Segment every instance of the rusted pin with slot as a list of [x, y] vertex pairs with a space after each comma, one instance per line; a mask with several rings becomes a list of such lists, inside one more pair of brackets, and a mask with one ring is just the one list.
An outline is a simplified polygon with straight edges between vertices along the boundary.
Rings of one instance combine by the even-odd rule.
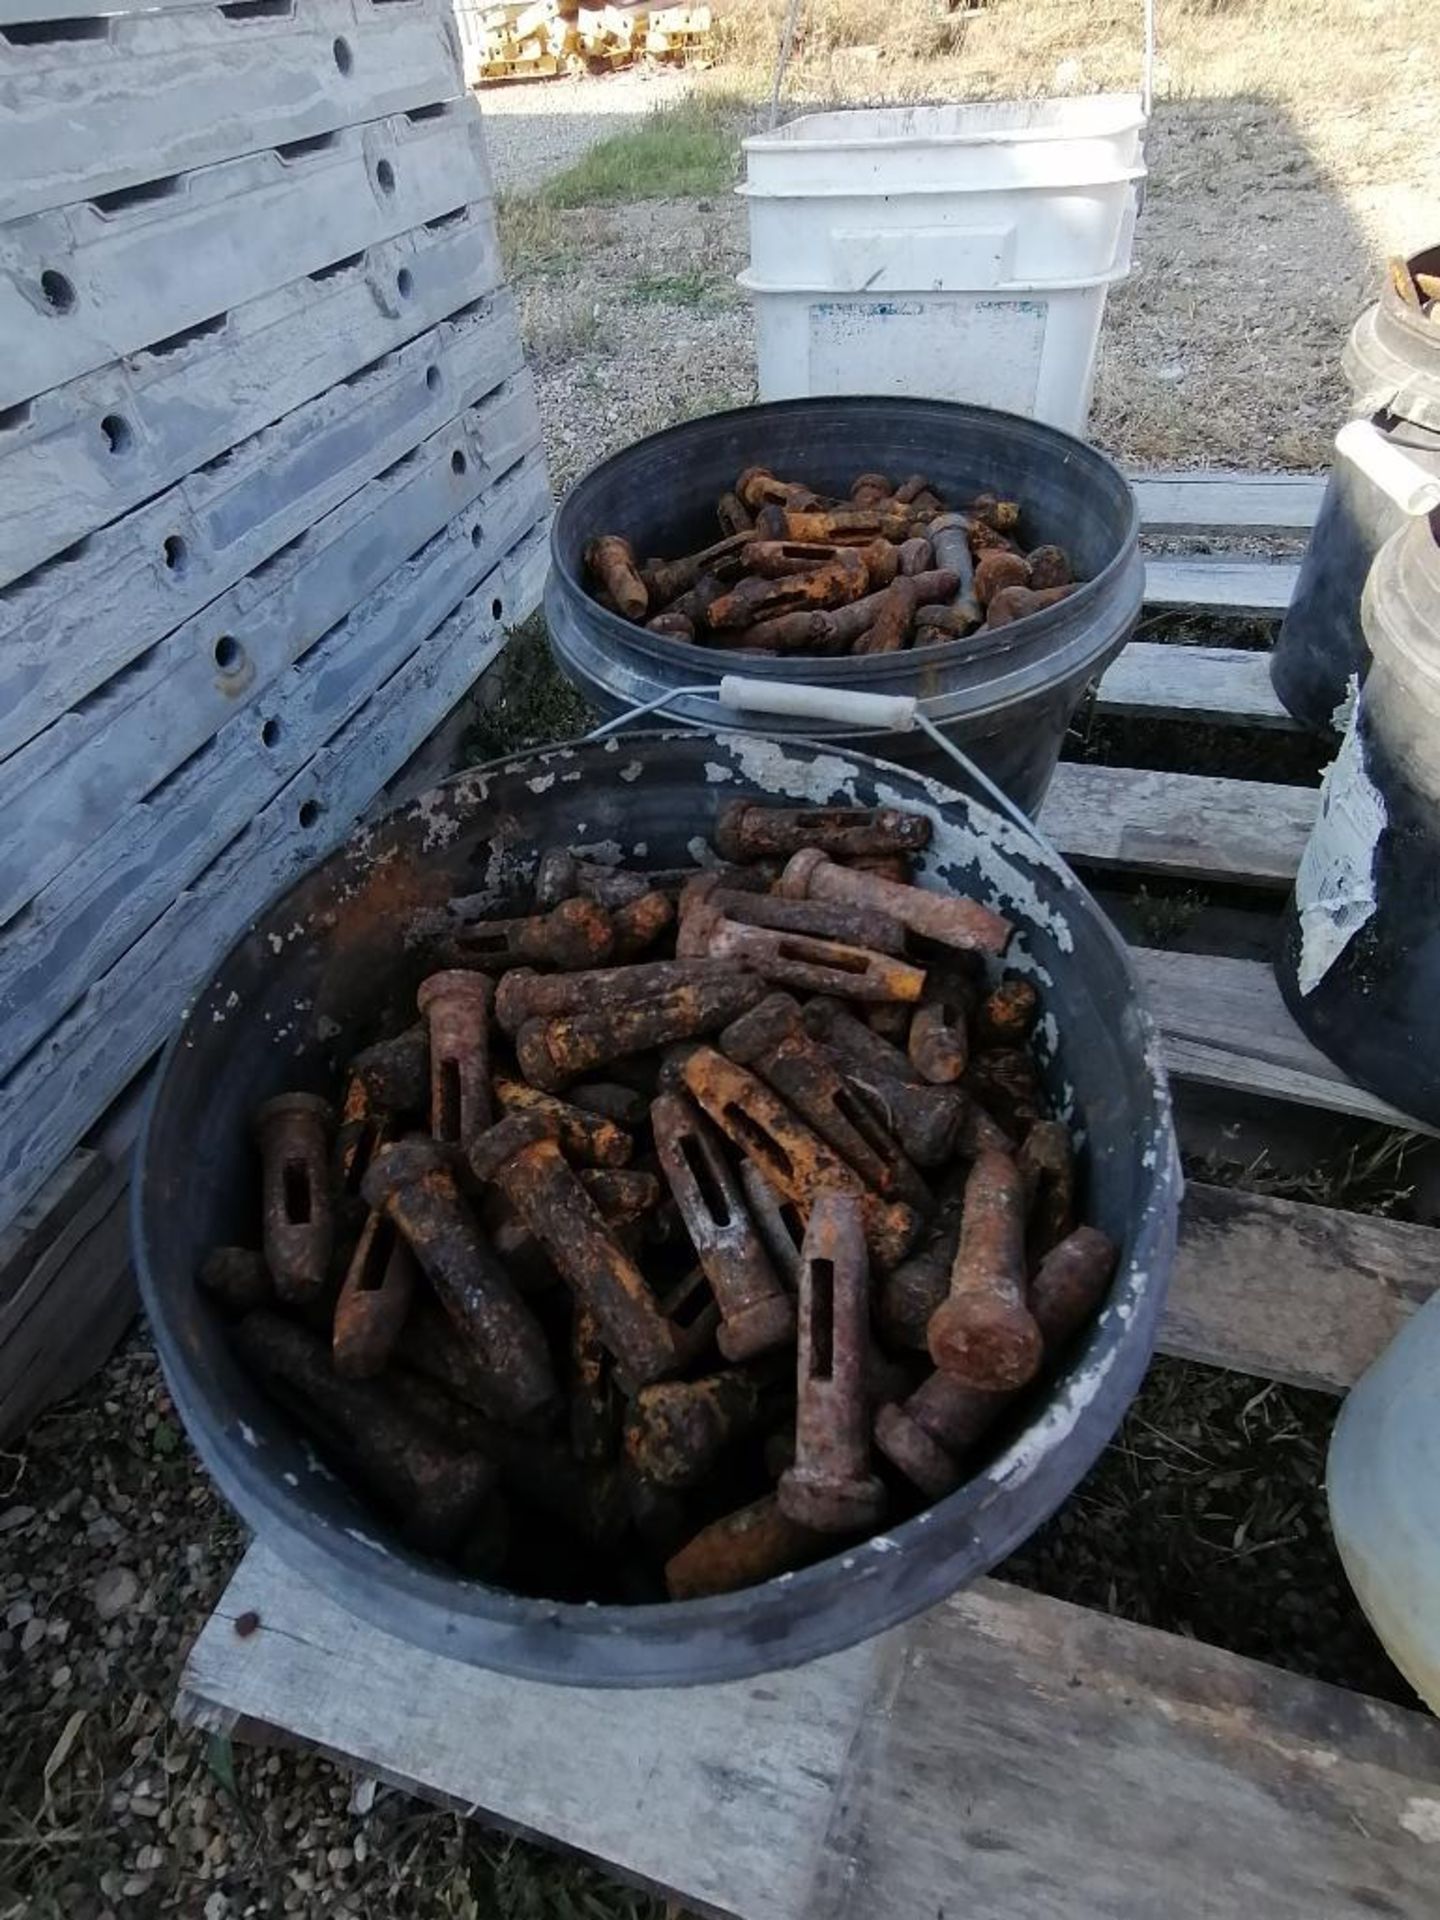
[[818, 849], [835, 858], [921, 851], [931, 842], [931, 822], [927, 816], [888, 808], [783, 808], [743, 799], [723, 808], [716, 822], [713, 841], [722, 858], [739, 863], [762, 859], [787, 859], [804, 849]]
[[628, 1166], [634, 1151], [634, 1139], [623, 1126], [502, 1074], [494, 1080], [494, 1096], [504, 1113], [528, 1111], [541, 1113], [553, 1121], [563, 1149], [572, 1162], [596, 1168], [618, 1168]]
[[346, 1273], [335, 1308], [331, 1348], [334, 1371], [347, 1379], [367, 1379], [384, 1371], [394, 1352], [412, 1304], [418, 1271], [411, 1251], [389, 1216], [371, 1209]]
[[826, 1141], [869, 1188], [927, 1212], [931, 1196], [898, 1144], [831, 1063], [831, 1059], [805, 1029], [799, 1004], [788, 994], [774, 994], [721, 1031], [718, 1045], [733, 1062], [754, 1071]]
[[553, 1092], [593, 1069], [629, 1056], [714, 1031], [763, 997], [766, 987], [759, 974], [736, 972], [732, 961], [727, 977], [702, 979], [599, 1012], [554, 1015], [526, 1020], [515, 1036], [516, 1053], [525, 1077], [535, 1086]]
[[933, 1085], [949, 1085], [961, 1080], [969, 1061], [969, 1018], [979, 996], [977, 986], [954, 970], [932, 967], [927, 970], [927, 989], [911, 1021], [907, 1037], [908, 1058], [924, 1080]]
[[1028, 1221], [1027, 1247], [1032, 1266], [1068, 1235], [1074, 1225], [1076, 1173], [1073, 1147], [1068, 1128], [1059, 1120], [1039, 1120], [1030, 1126], [1015, 1156], [1026, 1198]]
[[580, 1300], [593, 1312], [606, 1345], [632, 1381], [640, 1385], [676, 1370], [676, 1338], [633, 1259], [614, 1236], [562, 1153], [551, 1122], [538, 1113], [515, 1113], [473, 1143], [468, 1157], [476, 1178], [498, 1186]]
[[873, 908], [889, 915], [913, 932], [964, 952], [998, 955], [1004, 952], [1014, 929], [1011, 922], [978, 901], [898, 883], [840, 866], [818, 848], [810, 847], [794, 854], [786, 865], [777, 891], [791, 899], [811, 898]]
[[594, 900], [574, 896], [541, 915], [473, 922], [456, 927], [447, 945], [468, 966], [499, 970], [522, 966], [539, 966], [565, 971], [604, 967], [614, 952], [615, 934], [611, 912]]
[[420, 983], [416, 1003], [428, 1026], [431, 1087], [430, 1122], [432, 1137], [440, 1142], [462, 1146], [491, 1123], [492, 1112], [489, 1073], [489, 1028], [495, 986], [484, 974], [456, 969], [432, 974]]
[[703, 573], [717, 570], [720, 563], [741, 557], [751, 537], [748, 531], [729, 535], [695, 554], [671, 561], [649, 560], [641, 571], [641, 579], [647, 590], [651, 607], [661, 608], [695, 585]]
[[829, 940], [900, 957], [906, 950], [906, 935], [897, 922], [884, 915], [868, 910], [822, 902], [786, 900], [767, 893], [738, 892], [726, 884], [725, 875], [705, 872], [688, 883], [680, 896], [679, 911], [682, 922], [690, 911], [702, 903], [709, 904], [730, 921]]
[[265, 1102], [255, 1115], [255, 1130], [262, 1166], [262, 1246], [278, 1297], [287, 1304], [304, 1305], [319, 1298], [325, 1290], [334, 1240], [334, 1214], [329, 1182], [329, 1134], [335, 1116], [329, 1103], [317, 1095], [297, 1093], [279, 1095]]
[[925, 1086], [905, 1054], [833, 1000], [817, 999], [808, 1003], [801, 1016], [808, 1032], [830, 1050], [837, 1065], [848, 1075], [857, 1094], [873, 1109], [880, 1124], [894, 1134], [909, 1161], [918, 1168], [942, 1167], [956, 1153], [971, 1118], [972, 1103], [958, 1087]]
[[544, 1333], [479, 1232], [460, 1193], [449, 1150], [432, 1140], [407, 1139], [381, 1150], [367, 1172], [361, 1189], [370, 1206], [393, 1219], [435, 1290], [449, 1318], [462, 1333], [484, 1378], [488, 1408], [500, 1419], [525, 1420], [551, 1405], [556, 1392]]
[[513, 1036], [528, 1019], [580, 1013], [601, 1013], [632, 1006], [642, 999], [653, 998], [677, 988], [733, 979], [735, 969], [727, 962], [697, 961], [660, 961], [620, 968], [605, 968], [568, 974], [543, 975], [521, 968], [504, 974], [496, 987], [495, 1018], [503, 1032]]
[[429, 1036], [427, 1023], [423, 1019], [397, 1035], [367, 1047], [352, 1057], [350, 1068], [352, 1081], [360, 1082], [371, 1111], [391, 1116], [418, 1116], [427, 1112], [430, 1096]]
[[885, 1507], [884, 1486], [870, 1469], [866, 1374], [869, 1345], [868, 1262], [860, 1204], [854, 1195], [827, 1189], [815, 1197], [803, 1247], [800, 1280], [795, 1463], [780, 1478], [777, 1494], [781, 1509], [795, 1522], [821, 1532], [857, 1532], [879, 1523]]
[[[962, 1484], [965, 1454], [1015, 1401], [1022, 1389], [990, 1390], [971, 1386], [936, 1370], [903, 1403], [886, 1405], [876, 1414], [875, 1444], [920, 1490], [932, 1498], [941, 1498]], [[1056, 1245], [1047, 1256], [1030, 1287], [1029, 1306], [1040, 1332], [1046, 1360], [1052, 1362], [1100, 1306], [1114, 1270], [1117, 1249], [1101, 1231], [1081, 1226]]]
[[728, 960], [772, 981], [804, 990], [864, 1001], [917, 1001], [926, 982], [923, 970], [891, 955], [830, 940], [731, 920], [711, 901], [697, 900], [683, 919], [676, 949], [683, 956]]
[[324, 1341], [288, 1317], [263, 1309], [247, 1315], [235, 1328], [234, 1339], [243, 1363], [260, 1384], [328, 1449], [341, 1451], [370, 1492], [390, 1511], [409, 1543], [432, 1554], [450, 1552], [481, 1517], [497, 1483], [495, 1469], [476, 1453], [459, 1451], [396, 1403], [380, 1383], [339, 1379], [332, 1371]]
[[655, 1144], [660, 1163], [716, 1302], [721, 1321], [716, 1340], [723, 1355], [734, 1362], [792, 1341], [795, 1329], [794, 1306], [779, 1281], [743, 1197], [712, 1128], [688, 1098], [669, 1091], [658, 1096], [651, 1108]]
[[985, 1151], [978, 1155], [967, 1179], [959, 1242], [947, 1296], [930, 1319], [926, 1338], [934, 1365], [963, 1383], [992, 1390], [1018, 1388], [1031, 1379], [1042, 1361], [1041, 1334], [1026, 1303], [1023, 1183], [1012, 1156]]
[[809, 1210], [821, 1192], [834, 1188], [857, 1196], [870, 1249], [880, 1267], [891, 1267], [909, 1250], [919, 1231], [922, 1218], [914, 1208], [869, 1191], [845, 1161], [759, 1078], [710, 1047], [701, 1045], [684, 1063], [682, 1080], [705, 1112], [742, 1152], [754, 1160], [775, 1187], [804, 1210]]
[[937, 1203], [916, 1249], [884, 1276], [876, 1297], [876, 1322], [882, 1336], [891, 1347], [926, 1353], [928, 1321], [948, 1295], [950, 1274], [958, 1247], [965, 1180], [958, 1165], [947, 1170], [940, 1183]]
[[809, 571], [779, 578], [747, 577], [709, 606], [706, 617], [711, 630], [717, 633], [746, 628], [759, 621], [791, 613], [824, 610], [858, 600], [868, 592], [869, 579], [863, 560], [850, 550], [840, 549], [832, 560]]

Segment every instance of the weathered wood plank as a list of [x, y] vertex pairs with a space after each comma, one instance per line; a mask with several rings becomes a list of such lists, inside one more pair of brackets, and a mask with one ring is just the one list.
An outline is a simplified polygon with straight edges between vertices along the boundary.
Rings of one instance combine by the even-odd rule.
[[[416, 635], [431, 632], [548, 509], [550, 491], [537, 449], [479, 501], [479, 522], [468, 514], [425, 543], [423, 554], [399, 567], [265, 691], [263, 724], [247, 707], [237, 714], [166, 783], [158, 799], [120, 810], [11, 928], [0, 931], [0, 1073], [7, 1071], [161, 913], [243, 826], [307, 761], [414, 648]], [[261, 725], [274, 725], [270, 743]], [[448, 442], [440, 456], [448, 468]]]
[[16, 1296], [34, 1268], [64, 1232], [66, 1224], [104, 1181], [107, 1166], [102, 1156], [83, 1148], [70, 1155], [56, 1170], [30, 1204], [0, 1234], [0, 1317]]
[[1096, 707], [1101, 714], [1157, 719], [1182, 719], [1200, 723], [1243, 724], [1294, 731], [1297, 725], [1276, 696], [1269, 677], [1269, 654], [1262, 651], [1187, 646], [1135, 641], [1127, 645], [1101, 678]]
[[124, 1169], [111, 1169], [107, 1183], [87, 1204], [35, 1274], [26, 1295], [28, 1309], [0, 1338], [0, 1445], [24, 1430], [43, 1409], [77, 1388], [107, 1357], [135, 1312], [136, 1294], [129, 1250], [129, 1186]]
[[1198, 471], [1169, 473], [1136, 473], [1129, 476], [1139, 502], [1145, 531], [1170, 535], [1197, 535], [1215, 532], [1274, 535], [1307, 534], [1315, 523], [1327, 482], [1324, 474], [1223, 472]]
[[[905, 1627], [838, 1655], [745, 1684], [631, 1694], [538, 1686], [419, 1654], [343, 1611], [253, 1546], [189, 1656], [178, 1705], [186, 1721], [230, 1726], [237, 1715], [265, 1722], [365, 1769], [579, 1850], [699, 1908], [759, 1920], [929, 1920], [950, 1912], [1044, 1920], [1152, 1920], [1173, 1913], [1231, 1914], [1239, 1889], [1278, 1920], [1372, 1920], [1377, 1911], [1405, 1920], [1433, 1913], [1432, 1809], [1440, 1802], [1440, 1729], [1428, 1719], [1199, 1644], [986, 1580]], [[258, 1617], [258, 1630], [242, 1638], [232, 1628], [242, 1612]]]
[[542, 520], [432, 634], [415, 633], [412, 654], [186, 890], [26, 1058], [0, 1089], [0, 1223], [12, 1218], [111, 1100], [152, 1055], [180, 1014], [184, 999], [245, 923], [307, 867], [338, 845], [378, 789], [406, 760], [504, 643], [504, 623], [522, 619], [538, 603], [546, 566], [546, 527]]
[[1145, 563], [1145, 600], [1147, 605], [1215, 610], [1233, 614], [1278, 615], [1288, 607], [1298, 576], [1298, 562], [1238, 560], [1216, 555], [1149, 557]]
[[[489, 174], [477, 108], [469, 100], [448, 102], [438, 117], [417, 121], [400, 116], [334, 132], [321, 149], [298, 154], [258, 153], [179, 175], [167, 196], [108, 214], [84, 202], [7, 223], [0, 250], [0, 332], [7, 349], [0, 361], [0, 408], [9, 408], [129, 353], [137, 352], [257, 296], [487, 194]], [[59, 315], [33, 290], [57, 272], [67, 285], [54, 291], [64, 310]], [[111, 434], [121, 458], [130, 436]]]
[[1085, 865], [1289, 887], [1318, 810], [1318, 790], [1301, 787], [1063, 761], [1057, 768], [1040, 815], [1040, 825], [1067, 856]]
[[253, 575], [245, 578], [0, 765], [0, 802], [8, 827], [0, 849], [0, 923], [9, 917], [105, 830], [120, 809], [152, 793], [242, 707], [256, 707], [280, 674], [539, 441], [539, 425], [529, 373], [507, 382], [325, 516]]
[[7, 109], [0, 119], [0, 178], [5, 179], [7, 218], [152, 185], [165, 176], [326, 134], [357, 119], [378, 119], [459, 95], [462, 79], [439, 11], [431, 8], [354, 8], [345, 0], [312, 0], [281, 14], [233, 15], [217, 4], [159, 17], [142, 12], [93, 21], [85, 34], [30, 32], [17, 43], [0, 39], [0, 81]]
[[1178, 1253], [1158, 1344], [1167, 1353], [1309, 1388], [1343, 1392], [1376, 1360], [1410, 1314], [1440, 1286], [1440, 1229], [1190, 1182], [1184, 1197]]
[[[503, 278], [491, 205], [481, 199], [349, 257], [348, 262], [300, 278], [168, 336], [165, 340], [33, 398], [0, 434], [0, 584], [65, 553], [55, 568], [29, 577], [0, 600], [0, 635], [63, 614], [68, 602], [69, 550], [84, 537], [89, 564], [117, 566], [110, 523], [420, 333], [494, 292]], [[205, 590], [207, 557], [182, 495], [175, 494], [176, 523], [157, 527], [147, 556], [160, 576], [149, 589], [178, 598]], [[96, 423], [113, 415], [125, 420], [133, 434], [122, 460], [113, 456]], [[163, 540], [172, 533], [186, 540], [191, 572], [180, 579], [164, 559]], [[111, 615], [122, 611], [134, 582], [118, 579]], [[455, 183], [457, 199], [471, 190], [463, 174]]]
[[1354, 1084], [1305, 1037], [1285, 1006], [1270, 967], [1262, 962], [1136, 947], [1131, 956], [1162, 1034], [1167, 1067], [1176, 1077], [1296, 1102], [1420, 1132], [1440, 1133]]
[[523, 359], [513, 301], [503, 294], [483, 299], [466, 315], [432, 329], [243, 442], [209, 473], [197, 473], [88, 539], [81, 563], [50, 569], [30, 590], [18, 587], [0, 608], [0, 762], [189, 618], [193, 618], [379, 474], [522, 369]]

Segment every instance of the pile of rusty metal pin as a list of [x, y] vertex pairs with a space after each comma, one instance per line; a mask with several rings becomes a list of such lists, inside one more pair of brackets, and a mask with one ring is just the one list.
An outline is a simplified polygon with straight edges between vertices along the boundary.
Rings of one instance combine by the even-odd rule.
[[1054, 605], [1076, 590], [1070, 560], [1059, 545], [1025, 545], [1022, 504], [986, 493], [950, 506], [922, 474], [896, 481], [879, 473], [859, 473], [845, 499], [818, 496], [805, 485], [752, 465], [716, 503], [717, 537], [678, 559], [640, 558], [623, 533], [599, 533], [587, 546], [584, 565], [595, 596], [609, 610], [664, 637], [718, 649], [773, 655], [868, 655], [920, 648], [986, 635]]
[[[737, 801], [719, 810], [705, 867], [647, 875], [564, 848], [537, 850], [531, 897], [457, 897], [427, 937], [410, 1024], [367, 1036], [334, 1087], [281, 1092], [256, 1113], [258, 1246], [213, 1248], [197, 1276], [256, 1383], [410, 1549], [522, 1595], [613, 1604], [692, 1599], [745, 1586], [822, 1559], [952, 1493], [1053, 1387], [1057, 1368], [1109, 1288], [1117, 1249], [1082, 1218], [1083, 1171], [1031, 1043], [1043, 1007], [1002, 915], [978, 901], [913, 884], [931, 822], [916, 812]], [[750, 475], [737, 500], [766, 502]], [[913, 503], [879, 495], [882, 515]]]

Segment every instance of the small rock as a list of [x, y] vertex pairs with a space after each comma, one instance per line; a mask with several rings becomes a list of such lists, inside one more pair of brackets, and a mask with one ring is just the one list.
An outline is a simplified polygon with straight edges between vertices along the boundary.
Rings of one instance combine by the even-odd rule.
[[140, 1591], [140, 1580], [132, 1570], [123, 1566], [106, 1568], [94, 1582], [92, 1596], [97, 1614], [102, 1621], [112, 1621], [132, 1606]]
[[152, 1883], [151, 1876], [144, 1874], [135, 1874], [126, 1878], [122, 1885], [121, 1892], [125, 1898], [135, 1898], [149, 1891]]
[[23, 1631], [20, 1644], [22, 1654], [29, 1654], [45, 1639], [46, 1623], [44, 1619], [32, 1616], [26, 1624]]
[[229, 1911], [230, 1903], [225, 1893], [217, 1890], [207, 1897], [203, 1910], [204, 1920], [224, 1920]]
[[130, 1812], [138, 1817], [148, 1819], [155, 1819], [162, 1810], [162, 1801], [141, 1793], [132, 1793], [130, 1797]]
[[14, 1629], [22, 1626], [34, 1617], [34, 1607], [30, 1598], [22, 1597], [12, 1602], [8, 1608], [5, 1617], [7, 1627]]
[[70, 1623], [62, 1618], [53, 1618], [48, 1621], [46, 1630], [48, 1639], [58, 1645], [63, 1644], [68, 1638], [70, 1630]]
[[72, 1678], [72, 1668], [67, 1664], [62, 1664], [53, 1670], [50, 1679], [50, 1684], [53, 1691], [60, 1691], [69, 1686]]
[[164, 1854], [162, 1849], [154, 1845], [148, 1845], [139, 1849], [135, 1857], [135, 1866], [138, 1871], [144, 1873], [154, 1872], [163, 1864]]

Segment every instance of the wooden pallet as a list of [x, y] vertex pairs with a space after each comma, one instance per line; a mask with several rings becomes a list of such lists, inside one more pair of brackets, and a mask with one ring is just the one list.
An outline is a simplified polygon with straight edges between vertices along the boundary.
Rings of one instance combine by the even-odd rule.
[[[1434, 1915], [1440, 1858], [1440, 1729], [1432, 1719], [1191, 1641], [988, 1580], [882, 1638], [794, 1671], [727, 1686], [633, 1694], [543, 1688], [422, 1655], [344, 1613], [255, 1545], [190, 1654], [176, 1709], [185, 1721], [250, 1737], [295, 1739], [376, 1776], [511, 1829], [575, 1849], [698, 1910], [758, 1920], [927, 1920], [962, 1912], [994, 1920], [1155, 1920], [1184, 1913], [1217, 1919], [1260, 1909], [1274, 1920], [1415, 1920]], [[1190, 1186], [1161, 1351], [1273, 1379], [1343, 1394], [1440, 1278], [1440, 1231], [1225, 1189]], [[1084, 867], [1227, 880], [1272, 896], [1290, 883], [1316, 803], [1311, 789], [1069, 763], [1061, 768], [1043, 814], [1050, 834]], [[1403, 1118], [1345, 1079], [1294, 1027], [1263, 964], [1144, 950], [1135, 953], [1177, 1082], [1402, 1125]], [[1272, 729], [1290, 724], [1270, 692], [1263, 654], [1136, 643], [1104, 679], [1102, 710]], [[1139, 485], [1152, 529], [1304, 531], [1319, 501], [1313, 480], [1178, 476]], [[1207, 558], [1153, 564], [1152, 601], [1254, 608], [1282, 604], [1293, 568]]]

